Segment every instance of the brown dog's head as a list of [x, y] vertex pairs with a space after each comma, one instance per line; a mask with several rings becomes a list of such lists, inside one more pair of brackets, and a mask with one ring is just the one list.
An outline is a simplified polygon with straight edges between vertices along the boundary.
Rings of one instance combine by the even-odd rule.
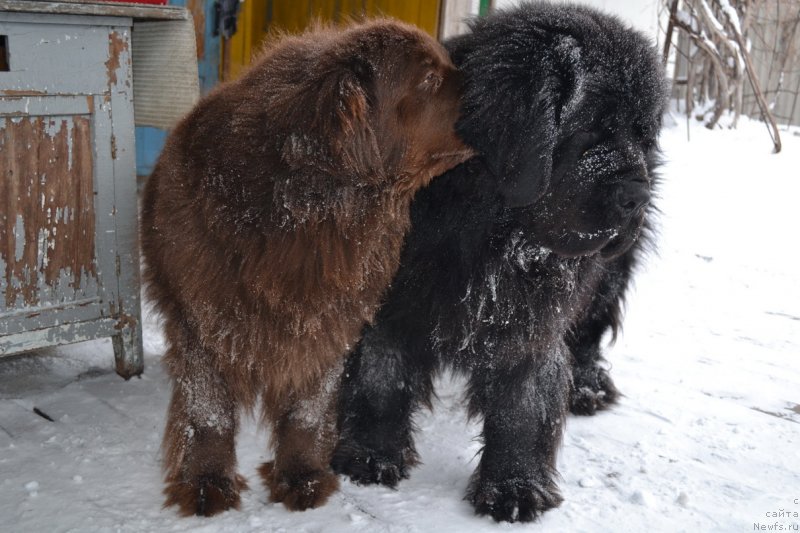
[[280, 152], [283, 161], [297, 169], [312, 166], [346, 184], [389, 185], [412, 193], [431, 179], [470, 157], [472, 153], [456, 135], [454, 127], [459, 111], [459, 86], [458, 73], [441, 45], [418, 29], [395, 21], [380, 20], [355, 26], [341, 32], [317, 31], [320, 38], [310, 50], [306, 47], [305, 68], [292, 91], [291, 120], [285, 121], [288, 130]]

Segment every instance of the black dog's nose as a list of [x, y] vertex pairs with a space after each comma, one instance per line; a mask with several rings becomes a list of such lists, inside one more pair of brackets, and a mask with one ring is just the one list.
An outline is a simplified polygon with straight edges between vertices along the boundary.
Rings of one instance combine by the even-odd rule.
[[646, 181], [639, 179], [625, 181], [618, 186], [616, 197], [618, 206], [624, 215], [629, 215], [637, 211], [650, 202], [650, 194], [649, 185]]

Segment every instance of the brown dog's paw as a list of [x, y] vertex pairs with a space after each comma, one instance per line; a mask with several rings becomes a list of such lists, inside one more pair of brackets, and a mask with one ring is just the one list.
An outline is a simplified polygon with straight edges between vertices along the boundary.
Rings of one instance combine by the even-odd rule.
[[240, 509], [240, 491], [247, 490], [248, 486], [244, 478], [237, 474], [233, 479], [213, 474], [206, 474], [191, 482], [179, 481], [168, 482], [163, 494], [167, 496], [164, 507], [177, 506], [179, 514], [183, 516], [196, 515], [210, 517], [231, 508]]
[[294, 511], [300, 511], [321, 506], [325, 503], [330, 495], [338, 489], [339, 485], [338, 479], [332, 472], [316, 470], [299, 472], [295, 471], [284, 471], [276, 470], [273, 462], [266, 462], [259, 468], [259, 472], [263, 479], [265, 484], [270, 491], [270, 499], [274, 502], [282, 502], [287, 509]]

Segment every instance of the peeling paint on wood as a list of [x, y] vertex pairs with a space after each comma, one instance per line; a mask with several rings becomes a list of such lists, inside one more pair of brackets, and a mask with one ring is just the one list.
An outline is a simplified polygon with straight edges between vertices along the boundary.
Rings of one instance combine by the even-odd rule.
[[99, 16], [132, 17], [137, 19], [184, 20], [188, 16], [185, 10], [176, 6], [156, 6], [121, 4], [112, 4], [97, 2], [86, 2], [86, 0], [63, 0], [58, 2], [35, 0], [0, 0], [0, 10], [33, 13], [81, 15]]
[[66, 296], [68, 289], [73, 296], [87, 287], [86, 278], [96, 278], [94, 239], [95, 222], [90, 119], [86, 117], [24, 117], [19, 120], [0, 119], [0, 175], [4, 192], [0, 207], [0, 260], [4, 284], [4, 307], [33, 306]]
[[0, 91], [3, 95], [10, 96], [40, 96], [48, 93], [42, 91], [26, 90], [20, 90], [7, 89]]
[[90, 322], [85, 322], [60, 325], [56, 327], [9, 335], [0, 337], [0, 354], [23, 350], [31, 350], [53, 345], [78, 342], [116, 335], [119, 332], [115, 329], [116, 321], [108, 318]]
[[[136, 185], [133, 138], [131, 27], [134, 21], [119, 14], [145, 12], [147, 8], [108, 5], [0, 0], [0, 26], [9, 36], [13, 71], [4, 72], [0, 94], [0, 355], [102, 337], [112, 337], [118, 374], [127, 378], [143, 372], [138, 270]], [[175, 8], [170, 11], [186, 21], [186, 10]]]
[[120, 59], [120, 55], [128, 49], [128, 44], [117, 32], [113, 31], [109, 33], [109, 56], [105, 64], [107, 71], [107, 77], [110, 85], [117, 85], [117, 70], [121, 66]]
[[115, 325], [115, 329], [120, 330], [127, 328], [133, 328], [138, 324], [136, 318], [130, 315], [123, 313], [118, 314], [117, 324]]

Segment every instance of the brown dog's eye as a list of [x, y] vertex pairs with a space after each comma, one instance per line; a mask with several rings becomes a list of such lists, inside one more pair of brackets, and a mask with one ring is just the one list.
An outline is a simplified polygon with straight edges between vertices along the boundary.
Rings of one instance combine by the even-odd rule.
[[439, 89], [442, 82], [442, 78], [439, 74], [434, 71], [429, 71], [426, 75], [421, 84], [421, 88], [428, 91], [433, 92]]

